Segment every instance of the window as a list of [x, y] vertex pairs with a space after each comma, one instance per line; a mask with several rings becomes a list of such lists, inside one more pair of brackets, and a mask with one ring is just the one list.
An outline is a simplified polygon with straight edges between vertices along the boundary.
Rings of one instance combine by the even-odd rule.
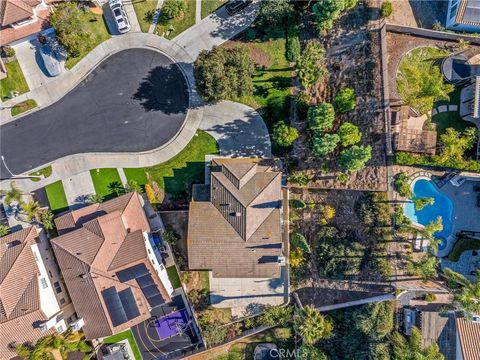
[[62, 333], [64, 330], [62, 325], [59, 325], [57, 329], [59, 333]]
[[53, 278], [53, 276], [50, 270], [48, 270], [48, 271], [50, 278]]
[[57, 282], [54, 282], [54, 287], [57, 294], [61, 293], [62, 291], [62, 289], [60, 284], [57, 280]]
[[34, 250], [33, 253], [35, 260], [36, 261], [38, 262], [39, 260], [36, 252]]
[[40, 280], [41, 282], [42, 288], [45, 289], [48, 287], [48, 284], [45, 278], [41, 278]]
[[65, 304], [65, 302], [66, 302], [64, 298], [61, 298], [59, 302], [61, 305]]

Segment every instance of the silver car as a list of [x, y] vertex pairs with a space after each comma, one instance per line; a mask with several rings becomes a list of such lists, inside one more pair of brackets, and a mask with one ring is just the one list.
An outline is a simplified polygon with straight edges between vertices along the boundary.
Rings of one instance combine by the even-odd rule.
[[109, 0], [109, 4], [110, 8], [111, 9], [119, 32], [122, 33], [127, 33], [130, 29], [131, 27], [127, 16], [125, 11], [121, 0]]

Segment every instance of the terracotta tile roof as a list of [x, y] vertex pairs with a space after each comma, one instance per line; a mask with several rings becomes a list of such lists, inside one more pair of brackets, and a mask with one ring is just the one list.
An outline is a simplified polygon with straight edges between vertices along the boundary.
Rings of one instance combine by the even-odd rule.
[[0, 45], [2, 46], [24, 38], [40, 32], [49, 28], [50, 26], [49, 19], [51, 12], [51, 7], [43, 9], [36, 11], [37, 20], [29, 24], [16, 28], [14, 28], [8, 25], [6, 26], [0, 26]]
[[457, 318], [456, 323], [457, 331], [459, 339], [461, 351], [464, 360], [476, 360], [480, 359], [480, 322], [470, 321], [464, 318]]
[[[135, 282], [122, 282], [117, 277], [116, 272], [140, 264], [145, 264], [163, 298], [167, 301], [169, 297], [148, 258], [143, 236], [143, 231], [150, 231], [139, 197], [135, 192], [100, 204], [95, 204], [59, 217], [55, 222], [62, 226], [63, 235], [52, 240], [53, 248], [73, 304], [78, 316], [84, 319], [85, 323], [83, 330], [88, 340], [107, 336], [129, 328], [138, 323], [145, 320], [150, 316], [148, 303], [144, 295]], [[102, 291], [113, 287], [118, 293], [126, 289], [131, 289], [140, 314], [133, 318], [118, 325], [113, 325]]]
[[213, 159], [212, 165], [210, 202], [190, 202], [188, 234], [188, 250], [189, 268], [194, 269], [207, 269], [212, 271], [214, 277], [280, 277], [280, 268], [277, 257], [282, 256], [281, 207], [281, 173], [273, 171], [267, 166], [262, 166], [260, 159]]
[[39, 0], [2, 0], [0, 4], [0, 24], [3, 26], [27, 19], [34, 15], [33, 7], [37, 6], [40, 2]]
[[480, 25], [480, 10], [478, 6], [478, 0], [460, 0], [458, 7], [458, 10], [456, 16], [455, 22], [467, 25], [471, 25], [476, 26]]
[[36, 242], [38, 235], [34, 226], [10, 234], [0, 238], [0, 335], [0, 359], [12, 358], [15, 354], [7, 346], [12, 343], [34, 342], [46, 334], [35, 326], [39, 322], [47, 320], [40, 307], [39, 288], [39, 272], [31, 246]]

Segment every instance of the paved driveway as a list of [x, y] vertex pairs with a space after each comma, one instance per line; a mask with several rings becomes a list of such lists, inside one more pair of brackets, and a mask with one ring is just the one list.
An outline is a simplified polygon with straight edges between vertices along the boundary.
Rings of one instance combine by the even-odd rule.
[[[188, 105], [188, 91], [186, 82], [180, 70], [171, 60], [161, 53], [147, 49], [130, 49], [116, 53], [102, 63], [81, 83], [73, 90], [57, 102], [50, 106], [0, 127], [0, 149], [10, 170], [15, 173], [24, 172], [67, 155], [80, 153], [123, 152], [140, 152], [160, 147], [171, 140], [183, 125]], [[4, 168], [0, 168], [3, 177], [7, 173]]]
[[75, 209], [84, 206], [90, 195], [95, 194], [95, 190], [91, 176], [89, 171], [86, 171], [69, 178], [62, 180], [63, 185], [68, 204], [70, 209]]

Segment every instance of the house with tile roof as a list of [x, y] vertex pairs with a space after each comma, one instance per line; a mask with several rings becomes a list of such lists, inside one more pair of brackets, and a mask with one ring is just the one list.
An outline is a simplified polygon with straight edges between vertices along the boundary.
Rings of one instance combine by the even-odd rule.
[[50, 26], [48, 19], [51, 12], [51, 8], [49, 4], [56, 0], [2, 0], [0, 3], [0, 45], [5, 45], [17, 40], [27, 37], [46, 29]]
[[449, 0], [448, 7], [446, 23], [446, 28], [459, 31], [478, 32], [480, 31], [480, 0]]
[[160, 254], [158, 250], [143, 209], [143, 199], [136, 193], [130, 193], [100, 204], [95, 204], [67, 213], [56, 218], [55, 222], [60, 236], [51, 240], [55, 255], [76, 312], [83, 325], [82, 329], [87, 339], [102, 338], [125, 330], [150, 318], [152, 309], [169, 301], [173, 290]]
[[459, 318], [458, 316], [456, 319], [456, 360], [476, 360], [480, 359], [480, 316], [474, 316], [473, 319]]
[[[210, 165], [210, 183], [206, 188], [206, 198], [192, 200], [189, 210], [187, 242], [188, 250], [188, 267], [193, 270], [209, 270], [211, 279], [210, 284], [212, 305], [222, 307], [247, 306], [251, 302], [270, 304], [282, 304], [284, 291], [284, 273], [282, 269], [285, 264], [283, 224], [283, 193], [281, 183], [282, 173], [275, 170], [263, 159], [238, 158], [234, 159], [214, 158]], [[263, 286], [277, 282], [278, 286]]]
[[24, 343], [34, 343], [43, 336], [57, 332], [62, 332], [67, 329], [64, 312], [56, 297], [56, 288], [52, 284], [48, 265], [45, 263], [38, 232], [35, 227], [29, 227], [0, 238], [0, 359], [9, 359], [16, 356], [15, 346]]

